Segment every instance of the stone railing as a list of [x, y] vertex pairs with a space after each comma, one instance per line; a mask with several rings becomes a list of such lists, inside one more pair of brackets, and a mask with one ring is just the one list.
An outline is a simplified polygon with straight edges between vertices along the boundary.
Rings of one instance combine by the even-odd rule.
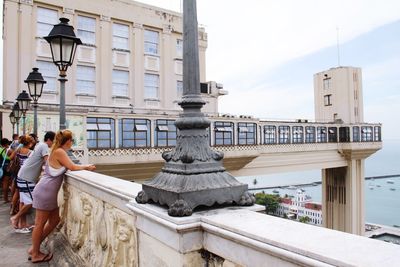
[[134, 198], [141, 189], [141, 185], [103, 175], [86, 171], [68, 172], [61, 194], [63, 226], [60, 231], [69, 243], [64, 245], [72, 247], [74, 254], [79, 256], [86, 266], [235, 266], [399, 266], [400, 246], [349, 234], [278, 218], [256, 212], [261, 206], [244, 208], [238, 207], [223, 208], [198, 212], [189, 217], [179, 218], [169, 217], [165, 208], [149, 204], [137, 204]]

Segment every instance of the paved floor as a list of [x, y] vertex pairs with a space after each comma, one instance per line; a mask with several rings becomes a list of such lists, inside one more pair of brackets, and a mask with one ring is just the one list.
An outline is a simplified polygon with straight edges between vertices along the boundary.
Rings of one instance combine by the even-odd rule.
[[[51, 261], [49, 265], [49, 263], [42, 263], [34, 264], [28, 261], [28, 256], [27, 251], [31, 244], [31, 234], [22, 234], [16, 233], [10, 225], [9, 220], [10, 219], [9, 210], [10, 206], [9, 203], [5, 204], [2, 196], [2, 192], [0, 192], [0, 267], [26, 267], [30, 266], [43, 267], [52, 266]], [[32, 222], [33, 220], [33, 212], [29, 217], [29, 221]]]

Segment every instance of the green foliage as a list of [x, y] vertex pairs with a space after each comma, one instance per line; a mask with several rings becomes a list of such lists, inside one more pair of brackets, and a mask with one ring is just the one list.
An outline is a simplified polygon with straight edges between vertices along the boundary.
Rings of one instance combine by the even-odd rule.
[[279, 195], [268, 194], [262, 193], [256, 193], [255, 195], [256, 199], [256, 203], [260, 205], [264, 205], [266, 208], [266, 213], [270, 214], [271, 213], [275, 213], [278, 207], [280, 200], [280, 199]]
[[310, 222], [311, 220], [311, 218], [307, 216], [304, 216], [299, 218], [299, 222], [306, 223]]

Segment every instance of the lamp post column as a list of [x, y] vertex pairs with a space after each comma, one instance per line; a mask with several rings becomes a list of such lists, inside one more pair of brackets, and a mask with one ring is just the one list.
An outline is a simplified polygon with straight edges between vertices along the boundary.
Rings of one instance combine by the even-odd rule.
[[38, 105], [37, 101], [34, 101], [32, 107], [33, 105], [34, 115], [33, 131], [33, 132], [37, 137], [37, 129], [38, 131], [37, 127], [38, 121], [37, 115], [38, 117], [37, 113], [37, 109]]
[[65, 77], [66, 77], [66, 71], [60, 71], [60, 75], [59, 73], [60, 78], [58, 79], [60, 82], [60, 120], [59, 125], [60, 123], [59, 129], [61, 130], [65, 130], [66, 128], [66, 123], [65, 96], [65, 84], [67, 80]]
[[22, 120], [23, 124], [23, 135], [25, 135], [26, 131], [26, 123], [25, 122], [26, 116], [25, 111], [22, 115], [22, 118], [23, 122]]

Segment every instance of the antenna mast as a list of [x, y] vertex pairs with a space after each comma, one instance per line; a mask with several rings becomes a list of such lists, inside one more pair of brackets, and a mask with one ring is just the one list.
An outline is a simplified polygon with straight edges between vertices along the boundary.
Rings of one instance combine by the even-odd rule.
[[336, 27], [337, 35], [337, 52], [338, 66], [340, 66], [340, 56], [339, 41], [339, 27]]

